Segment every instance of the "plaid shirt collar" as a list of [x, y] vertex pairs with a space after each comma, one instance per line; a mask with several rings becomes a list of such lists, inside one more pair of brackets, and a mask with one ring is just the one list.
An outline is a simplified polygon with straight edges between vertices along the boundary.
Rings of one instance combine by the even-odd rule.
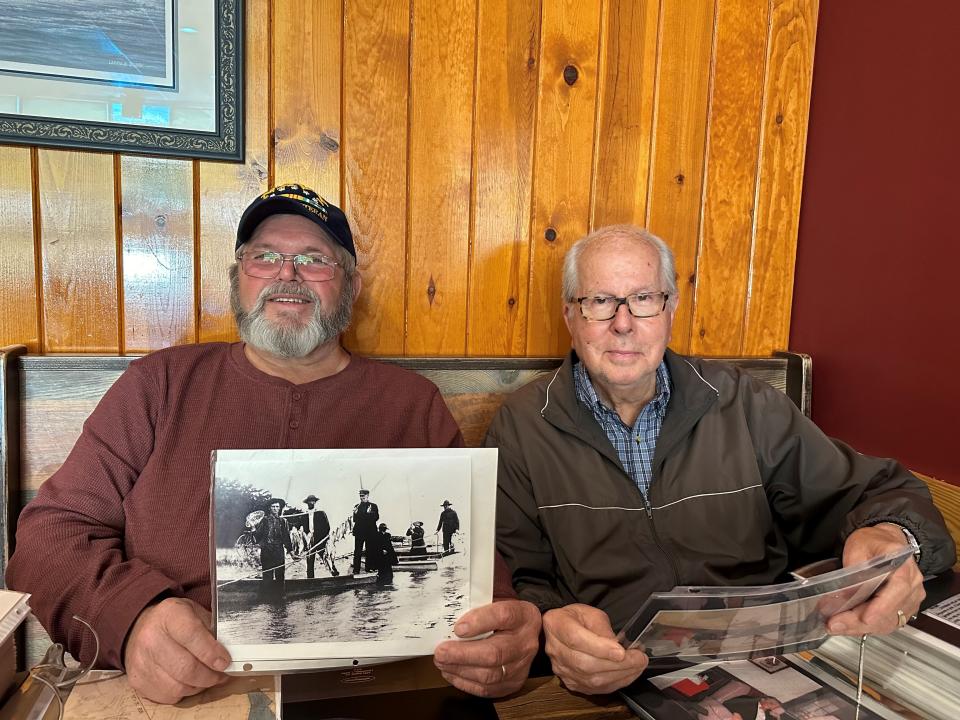
[[656, 393], [652, 400], [642, 408], [632, 428], [627, 426], [616, 412], [606, 406], [599, 398], [583, 363], [577, 361], [573, 371], [577, 399], [588, 407], [616, 451], [623, 467], [646, 500], [653, 480], [653, 461], [657, 442], [671, 393], [669, 372], [663, 360], [656, 370]]
[[[589, 408], [601, 425], [605, 428], [605, 423], [614, 417], [622, 426], [627, 427], [615, 412], [607, 407], [599, 397], [583, 362], [577, 359], [573, 369], [576, 397]], [[671, 395], [670, 384], [670, 374], [663, 359], [656, 370], [656, 394], [645, 408], [650, 406], [662, 419]], [[641, 412], [635, 424], [640, 423], [646, 413]]]

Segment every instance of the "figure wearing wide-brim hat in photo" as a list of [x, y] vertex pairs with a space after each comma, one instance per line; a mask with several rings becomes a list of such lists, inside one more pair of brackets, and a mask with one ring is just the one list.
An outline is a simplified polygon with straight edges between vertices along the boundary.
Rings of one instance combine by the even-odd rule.
[[442, 504], [443, 510], [440, 515], [436, 532], [443, 532], [443, 547], [445, 552], [450, 551], [452, 535], [459, 530], [459, 519], [457, 513], [452, 507], [452, 503], [448, 500], [444, 500]]
[[315, 577], [315, 569], [316, 559], [319, 557], [334, 577], [339, 575], [332, 553], [328, 552], [328, 544], [331, 528], [328, 516], [324, 511], [315, 505], [319, 499], [316, 495], [311, 493], [302, 501], [308, 506], [300, 517], [300, 525], [307, 538], [306, 567], [306, 575], [308, 579]]
[[414, 520], [406, 532], [406, 536], [411, 537], [411, 544], [410, 555], [425, 555], [427, 551], [422, 521]]

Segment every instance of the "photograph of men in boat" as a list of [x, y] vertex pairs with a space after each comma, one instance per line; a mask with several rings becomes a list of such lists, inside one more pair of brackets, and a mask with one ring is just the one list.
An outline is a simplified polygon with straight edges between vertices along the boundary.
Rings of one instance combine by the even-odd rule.
[[[212, 500], [213, 579], [217, 638], [229, 648], [236, 662], [236, 645], [274, 646], [275, 650], [309, 643], [320, 658], [430, 653], [438, 642], [453, 636], [452, 625], [470, 606], [470, 550], [471, 460], [467, 454], [410, 458], [379, 455], [373, 449], [367, 457], [338, 457], [335, 451], [321, 451], [318, 460], [292, 459], [291, 451], [257, 451], [254, 461], [234, 462], [216, 459]], [[460, 541], [444, 550], [444, 532], [422, 533], [425, 518], [433, 519], [444, 500], [460, 509]], [[416, 537], [407, 530], [420, 527]]]

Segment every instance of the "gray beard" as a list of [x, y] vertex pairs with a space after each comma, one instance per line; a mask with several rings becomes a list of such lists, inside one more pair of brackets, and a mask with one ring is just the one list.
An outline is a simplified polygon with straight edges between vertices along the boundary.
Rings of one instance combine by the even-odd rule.
[[[261, 291], [253, 308], [249, 312], [240, 307], [238, 277], [231, 277], [231, 304], [240, 336], [245, 342], [258, 349], [283, 358], [303, 358], [322, 345], [338, 338], [349, 326], [352, 313], [352, 293], [353, 284], [350, 278], [345, 279], [337, 305], [329, 314], [324, 314], [319, 298], [308, 288], [298, 283], [278, 281]], [[299, 296], [312, 300], [314, 304], [312, 316], [302, 325], [283, 325], [274, 323], [267, 318], [264, 311], [268, 296], [277, 293]]]

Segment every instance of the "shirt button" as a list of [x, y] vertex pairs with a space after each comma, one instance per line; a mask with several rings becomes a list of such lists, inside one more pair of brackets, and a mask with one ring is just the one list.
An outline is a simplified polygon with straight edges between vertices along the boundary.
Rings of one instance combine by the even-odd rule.
[[302, 397], [302, 394], [299, 392], [294, 392], [292, 395], [292, 399], [295, 401], [299, 401]]
[[300, 425], [299, 421], [295, 420], [294, 420], [289, 423], [289, 427], [295, 429], [297, 429]]

